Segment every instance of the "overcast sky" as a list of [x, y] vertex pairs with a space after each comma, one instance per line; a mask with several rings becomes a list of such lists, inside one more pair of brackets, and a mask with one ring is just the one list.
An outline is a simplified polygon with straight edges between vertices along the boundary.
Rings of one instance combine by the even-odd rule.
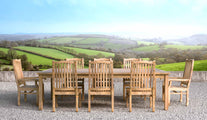
[[155, 37], [168, 38], [175, 38], [193, 35], [194, 34], [207, 34], [207, 0], [0, 0], [0, 34], [25, 33], [46, 33], [69, 32], [94, 32], [113, 33], [128, 34], [134, 36], [149, 38]]

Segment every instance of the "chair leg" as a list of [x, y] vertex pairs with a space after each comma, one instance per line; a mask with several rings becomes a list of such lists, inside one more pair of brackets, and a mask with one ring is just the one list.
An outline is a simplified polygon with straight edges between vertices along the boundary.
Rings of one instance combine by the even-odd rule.
[[189, 104], [189, 90], [187, 90], [186, 93], [186, 106], [190, 105]]
[[171, 93], [169, 89], [168, 91], [168, 105], [170, 105], [170, 93]]
[[[165, 95], [164, 97], [165, 93], [165, 86], [163, 84], [162, 89], [162, 99], [164, 102], [165, 99]], [[163, 81], [163, 83], [164, 83], [164, 82]]]
[[146, 101], [146, 95], [144, 95], [144, 101]]
[[152, 102], [152, 111], [155, 112], [155, 101], [156, 95], [156, 91], [155, 90], [157, 89], [153, 89]]
[[44, 83], [42, 86], [42, 101], [44, 102], [45, 101], [44, 96]]
[[114, 91], [112, 91], [111, 98], [111, 102], [112, 112], [114, 112]]
[[52, 95], [53, 97], [52, 98], [52, 102], [53, 112], [55, 112], [55, 110], [56, 98], [54, 92]]
[[129, 95], [127, 93], [126, 98], [126, 107], [128, 108], [129, 99]]
[[132, 110], [132, 95], [130, 93], [129, 98], [129, 112], [133, 111]]
[[20, 106], [20, 102], [21, 92], [22, 91], [18, 90], [18, 97], [17, 102], [18, 100], [18, 106]]
[[58, 101], [57, 103], [58, 98], [57, 100], [57, 94], [55, 97], [55, 106], [57, 109], [58, 105]]
[[79, 109], [81, 106], [81, 92], [79, 95]]
[[76, 94], [76, 112], [78, 112], [78, 98], [79, 98], [78, 94]]
[[125, 96], [126, 94], [125, 91], [126, 93], [125, 88], [125, 79], [123, 79], [123, 100], [125, 100]]
[[180, 91], [180, 102], [182, 102], [182, 91]]
[[88, 93], [88, 112], [92, 111], [91, 110], [91, 96], [89, 91]]
[[27, 91], [24, 91], [25, 95], [24, 93], [24, 101], [27, 102], [27, 93], [26, 95]]
[[91, 101], [95, 100], [94, 99], [94, 95], [91, 95]]
[[39, 104], [39, 89], [37, 89], [36, 100], [37, 107]]
[[152, 96], [150, 96], [150, 108], [152, 108]]
[[84, 100], [84, 82], [83, 80], [82, 92], [82, 100]]

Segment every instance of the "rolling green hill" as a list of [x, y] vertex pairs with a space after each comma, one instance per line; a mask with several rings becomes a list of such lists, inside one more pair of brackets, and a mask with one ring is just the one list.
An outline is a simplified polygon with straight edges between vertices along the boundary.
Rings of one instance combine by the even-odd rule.
[[49, 56], [54, 58], [63, 59], [67, 58], [71, 58], [75, 57], [71, 55], [57, 50], [48, 48], [44, 48], [32, 47], [22, 46], [18, 46], [20, 47], [14, 47], [22, 50], [24, 50], [29, 51], [43, 55]]
[[[181, 63], [176, 63], [166, 64], [156, 65], [156, 68], [161, 70], [170, 71], [184, 71], [185, 62], [179, 62]], [[207, 71], [207, 60], [197, 60], [199, 61], [195, 61], [194, 64], [194, 71]]]
[[57, 43], [62, 44], [66, 43], [70, 43], [85, 39], [86, 38], [72, 37], [53, 37], [55, 38], [42, 39], [38, 41], [40, 42], [44, 42]]
[[133, 49], [133, 51], [139, 51], [144, 52], [148, 52], [156, 50], [159, 50], [159, 46], [157, 45], [153, 45], [151, 46], [147, 46], [136, 48]]
[[141, 44], [148, 45], [155, 44], [152, 42], [140, 41], [141, 40], [137, 41], [137, 44], [140, 45]]
[[[24, 55], [24, 53], [27, 57], [29, 62], [30, 61], [33, 65], [41, 65], [39, 64], [46, 65], [52, 65], [52, 61], [54, 60], [46, 58], [40, 56], [28, 53], [16, 50], [17, 54], [20, 55]], [[0, 48], [0, 51], [4, 51], [6, 54], [9, 49], [5, 48]]]
[[75, 44], [96, 44], [102, 42], [106, 42], [109, 40], [106, 38], [86, 38], [88, 39], [81, 40], [76, 42]]
[[186, 45], [165, 45], [165, 48], [176, 48], [182, 50], [193, 49], [193, 50], [197, 49], [201, 49], [205, 46], [200, 46]]
[[97, 55], [101, 53], [102, 54], [106, 57], [111, 57], [109, 56], [114, 57], [114, 53], [100, 51], [94, 50], [84, 49], [80, 48], [68, 47], [63, 47], [66, 48], [71, 49], [77, 52], [77, 54], [82, 53], [86, 54], [90, 56], [91, 55]]

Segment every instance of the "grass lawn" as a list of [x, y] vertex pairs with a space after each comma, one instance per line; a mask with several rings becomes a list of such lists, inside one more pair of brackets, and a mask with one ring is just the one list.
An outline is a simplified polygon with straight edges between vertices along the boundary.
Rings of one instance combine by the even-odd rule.
[[[184, 71], [185, 62], [179, 62], [181, 63], [176, 63], [166, 64], [156, 65], [156, 68], [159, 69], [167, 71]], [[199, 61], [194, 61], [194, 71], [207, 71], [207, 60], [197, 60]]]
[[197, 49], [201, 49], [205, 46], [200, 46], [186, 45], [165, 45], [165, 48], [176, 48], [182, 50], [193, 49], [193, 50]]
[[[28, 61], [32, 62], [33, 65], [41, 65], [39, 64], [46, 65], [52, 65], [52, 61], [54, 60], [46, 58], [40, 56], [28, 53], [16, 50], [16, 51], [18, 55], [22, 55], [25, 54], [27, 56], [28, 60]], [[0, 51], [3, 51], [7, 53], [7, 51], [10, 49], [4, 48], [0, 48]]]
[[136, 48], [133, 49], [133, 51], [139, 51], [144, 52], [148, 52], [156, 50], [159, 50], [159, 46], [157, 45], [153, 45], [151, 46], [147, 46]]
[[25, 50], [33, 52], [44, 55], [49, 56], [56, 58], [63, 59], [67, 58], [71, 58], [75, 57], [71, 55], [54, 49], [44, 48], [32, 47], [22, 46], [18, 46], [20, 47], [15, 47], [23, 50]]
[[88, 39], [81, 40], [76, 42], [76, 44], [96, 44], [102, 42], [106, 42], [109, 40], [106, 38], [86, 38]]
[[113, 53], [100, 51], [94, 50], [84, 49], [80, 48], [68, 47], [63, 47], [66, 48], [72, 49], [78, 53], [83, 53], [89, 55], [98, 55], [100, 53], [104, 55], [106, 56], [104, 57], [110, 57], [110, 56], [114, 57], [115, 54]]

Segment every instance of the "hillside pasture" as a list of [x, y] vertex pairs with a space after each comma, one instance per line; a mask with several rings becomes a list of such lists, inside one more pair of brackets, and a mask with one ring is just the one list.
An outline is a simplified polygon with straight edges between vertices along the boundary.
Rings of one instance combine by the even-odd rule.
[[75, 42], [75, 44], [97, 44], [102, 42], [106, 42], [109, 40], [106, 38], [86, 38], [86, 39]]
[[43, 55], [48, 56], [55, 58], [62, 59], [68, 58], [72, 58], [75, 57], [71, 55], [57, 50], [48, 48], [44, 48], [32, 47], [22, 46], [18, 46], [20, 47], [14, 47], [22, 50], [24, 50], [29, 51]]
[[133, 51], [144, 52], [149, 52], [153, 51], [158, 50], [160, 49], [158, 45], [149, 45], [151, 46], [147, 46], [136, 48], [134, 48]]
[[94, 50], [85, 49], [79, 48], [69, 47], [65, 47], [63, 48], [71, 49], [77, 52], [77, 54], [82, 53], [86, 54], [90, 56], [97, 55], [101, 53], [102, 54], [106, 57], [114, 57], [114, 53], [100, 51]]
[[[168, 71], [184, 71], [185, 62], [179, 62], [181, 63], [176, 63], [166, 64], [156, 65], [156, 68], [161, 70]], [[194, 71], [207, 71], [207, 65], [206, 67], [207, 63], [207, 60], [197, 60], [199, 61], [195, 61], [194, 64]]]
[[[36, 55], [25, 52], [20, 51], [16, 50], [17, 54], [20, 55], [24, 55], [24, 53], [27, 57], [29, 62], [30, 62], [34, 65], [41, 65], [39, 64], [44, 65], [52, 65], [52, 61], [54, 60], [46, 58]], [[7, 48], [0, 48], [0, 51], [5, 51], [3, 52], [7, 53], [9, 49]]]
[[42, 39], [38, 41], [41, 42], [46, 42], [60, 44], [71, 43], [81, 40], [85, 39], [86, 38], [74, 37], [53, 37], [55, 38]]
[[204, 48], [204, 46], [200, 46], [186, 45], [165, 45], [164, 49], [165, 48], [176, 48], [182, 50], [193, 49], [191, 50], [200, 49]]
[[151, 42], [143, 41], [140, 40], [138, 41], [137, 42], [138, 45], [142, 44], [147, 45], [151, 45], [155, 43]]

